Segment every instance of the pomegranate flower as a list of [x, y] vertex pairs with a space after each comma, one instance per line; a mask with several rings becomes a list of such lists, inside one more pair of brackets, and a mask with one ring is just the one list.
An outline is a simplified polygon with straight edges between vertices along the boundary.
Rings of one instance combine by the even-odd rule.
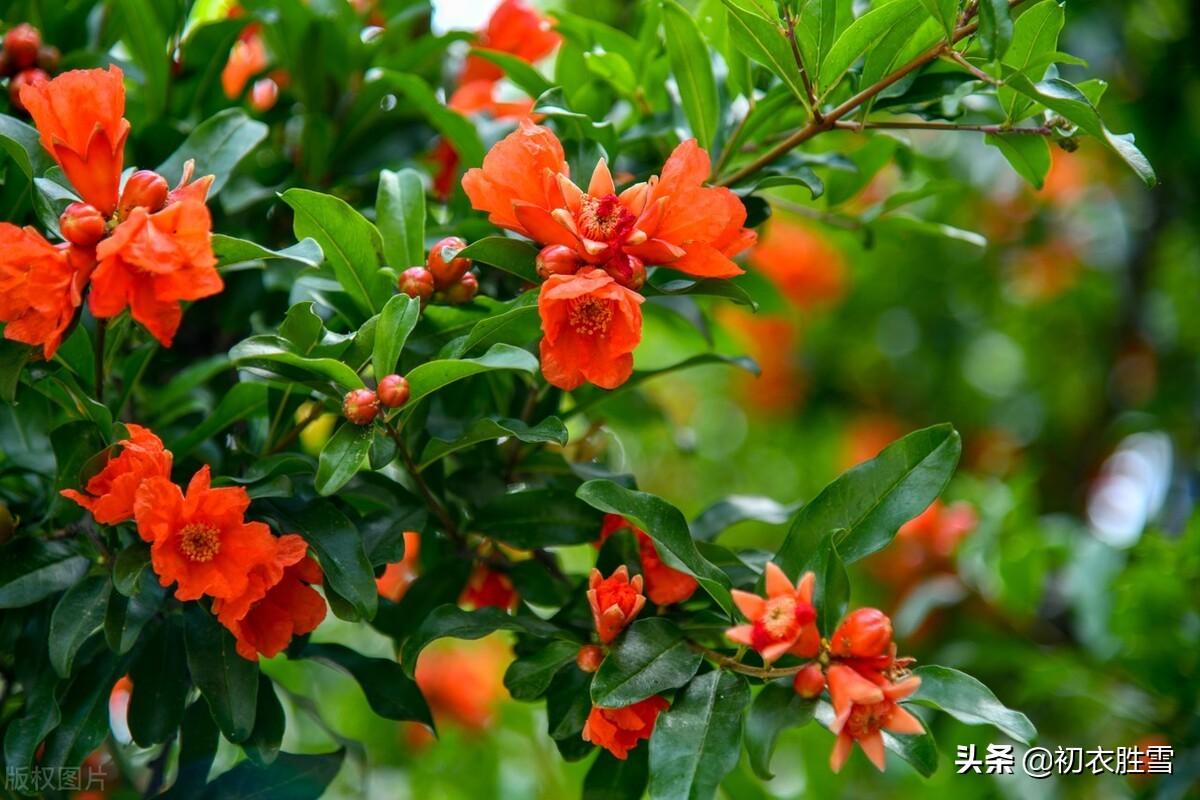
[[640, 342], [642, 325], [641, 304], [642, 296], [622, 286], [601, 269], [587, 269], [575, 275], [554, 275], [542, 285], [538, 301], [543, 333], [540, 349], [542, 372], [549, 383], [566, 390], [575, 389], [586, 381], [607, 389], [616, 388], [629, 379], [633, 368], [632, 353]]
[[7, 223], [0, 223], [0, 321], [5, 323], [4, 338], [42, 347], [44, 358], [51, 359], [56, 351], [82, 302], [82, 291], [91, 268], [91, 259], [73, 248], [53, 245], [32, 228], [20, 228]]
[[589, 577], [589, 587], [587, 594], [598, 636], [602, 643], [609, 644], [640, 612], [646, 603], [642, 592], [643, 580], [640, 575], [630, 578], [626, 567], [622, 565], [609, 578], [604, 578], [598, 569], [593, 569]]
[[[885, 753], [882, 730], [908, 735], [919, 735], [925, 731], [919, 720], [899, 704], [900, 700], [907, 698], [919, 688], [920, 679], [914, 675], [894, 683], [885, 681], [878, 689], [878, 698], [862, 702], [856, 701], [841, 713], [837, 714], [830, 728], [838, 736], [830, 760], [831, 769], [838, 773], [847, 759], [855, 741], [880, 772], [885, 768]], [[831, 669], [830, 678], [832, 684], [833, 676]]]
[[766, 597], [735, 589], [731, 592], [733, 600], [749, 623], [729, 628], [725, 634], [731, 641], [751, 647], [758, 652], [765, 663], [769, 664], [788, 653], [803, 658], [814, 658], [820, 649], [820, 636], [815, 623], [816, 614], [811, 600], [816, 576], [811, 572], [805, 573], [794, 587], [780, 567], [769, 561], [766, 566]]
[[614, 514], [606, 514], [596, 545], [602, 545], [605, 540], [616, 531], [627, 528], [633, 532], [638, 544], [646, 597], [656, 605], [669, 605], [682, 602], [690, 598], [698, 587], [698, 582], [692, 576], [670, 567], [663, 563], [653, 539], [643, 531], [632, 526], [624, 517]]
[[173, 460], [172, 453], [164, 448], [161, 439], [148, 429], [132, 423], [126, 423], [129, 437], [120, 441], [121, 453], [107, 462], [101, 471], [92, 477], [86, 485], [86, 494], [67, 488], [60, 493], [90, 511], [99, 524], [112, 525], [134, 518], [136, 493], [143, 481], [153, 477], [169, 479]]
[[635, 747], [640, 740], [650, 738], [659, 714], [668, 707], [667, 700], [655, 695], [628, 706], [619, 708], [592, 707], [582, 732], [582, 738], [607, 750], [618, 759], [625, 760], [629, 751]]
[[661, 175], [618, 192], [605, 160], [598, 162], [585, 191], [571, 181], [561, 142], [546, 128], [523, 119], [518, 128], [488, 152], [482, 167], [469, 170], [461, 182], [474, 208], [488, 212], [490, 221], [545, 245], [561, 244], [575, 251], [584, 263], [626, 272], [630, 260], [647, 265], [664, 265], [689, 274], [706, 277], [732, 277], [743, 271], [729, 259], [754, 243], [755, 233], [745, 228], [746, 211], [740, 199], [728, 189], [703, 187], [711, 166], [708, 155], [691, 139], [680, 144], [665, 163]]

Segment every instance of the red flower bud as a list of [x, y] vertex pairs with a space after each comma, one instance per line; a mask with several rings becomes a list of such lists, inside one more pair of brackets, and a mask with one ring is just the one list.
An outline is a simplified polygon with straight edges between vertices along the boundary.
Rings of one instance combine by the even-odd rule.
[[890, 619], [880, 610], [872, 608], [859, 608], [847, 615], [835, 631], [831, 640], [831, 655], [840, 658], [874, 658], [887, 655], [891, 648], [893, 631]]
[[59, 220], [60, 229], [64, 239], [73, 244], [82, 247], [93, 247], [106, 235], [106, 221], [101, 213], [91, 205], [80, 202], [74, 202], [66, 207]]
[[370, 424], [375, 418], [379, 410], [379, 403], [375, 392], [365, 388], [352, 390], [345, 395], [343, 406], [343, 416], [353, 424], [364, 426]]
[[31, 67], [20, 72], [9, 82], [9, 91], [10, 101], [13, 107], [21, 111], [26, 110], [20, 98], [20, 91], [22, 87], [36, 84], [49, 80], [49, 75], [41, 69]]
[[411, 267], [402, 272], [397, 283], [399, 292], [420, 300], [422, 307], [427, 304], [435, 289], [433, 274], [425, 267]]
[[269, 77], [257, 81], [253, 84], [250, 94], [250, 104], [253, 110], [262, 113], [271, 109], [277, 101], [279, 93], [279, 85]]
[[609, 578], [603, 578], [598, 569], [593, 569], [589, 577], [587, 596], [599, 638], [602, 643], [609, 643], [634, 619], [645, 605], [645, 598], [642, 593], [643, 579], [639, 574], [630, 579], [627, 568], [622, 564]]
[[390, 374], [379, 380], [376, 392], [379, 401], [384, 407], [395, 408], [402, 406], [408, 400], [410, 391], [408, 381], [403, 377], [397, 374]]
[[805, 699], [814, 699], [820, 696], [825, 686], [825, 676], [819, 664], [811, 662], [795, 675], [793, 686], [796, 694]]
[[467, 242], [459, 237], [446, 237], [434, 244], [429, 253], [426, 266], [432, 274], [435, 284], [438, 289], [448, 290], [460, 280], [471, 266], [472, 262], [468, 259], [457, 257], [458, 252], [466, 248]]
[[572, 249], [563, 245], [549, 245], [540, 250], [535, 260], [536, 270], [539, 277], [544, 280], [555, 274], [574, 274], [583, 265], [582, 261]]
[[645, 284], [646, 272], [644, 264], [640, 259], [633, 256], [623, 255], [609, 261], [605, 266], [605, 271], [618, 283], [632, 290], [638, 290]]
[[38, 52], [42, 42], [40, 31], [27, 23], [22, 23], [7, 32], [4, 38], [4, 49], [13, 68], [20, 69], [31, 67], [37, 62]]
[[131, 175], [124, 187], [118, 208], [119, 217], [125, 218], [134, 208], [143, 207], [150, 213], [160, 211], [167, 203], [169, 186], [165, 178], [151, 170], [138, 170]]
[[468, 272], [461, 276], [458, 282], [445, 289], [445, 297], [448, 302], [456, 305], [468, 303], [476, 296], [479, 287], [477, 279], [473, 273]]
[[599, 646], [588, 644], [581, 647], [577, 654], [576, 661], [577, 665], [582, 672], [592, 673], [596, 671], [599, 667], [604, 658], [604, 652]]

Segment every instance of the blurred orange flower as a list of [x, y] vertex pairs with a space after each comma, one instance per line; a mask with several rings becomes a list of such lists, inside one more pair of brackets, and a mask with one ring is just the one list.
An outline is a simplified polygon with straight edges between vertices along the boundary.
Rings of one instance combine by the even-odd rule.
[[394, 602], [399, 602], [415, 579], [419, 562], [421, 537], [417, 531], [405, 531], [403, 535], [404, 541], [404, 556], [401, 561], [388, 564], [384, 572], [376, 581], [377, 589], [380, 595]]
[[519, 599], [512, 582], [508, 576], [500, 572], [493, 570], [482, 564], [476, 564], [459, 598], [459, 603], [475, 609], [493, 607], [510, 610], [516, 607]]
[[114, 525], [133, 518], [136, 493], [142, 482], [151, 477], [170, 478], [173, 456], [164, 447], [161, 439], [148, 429], [132, 423], [126, 423], [129, 437], [117, 443], [122, 449], [120, 454], [109, 460], [101, 470], [88, 481], [85, 493], [66, 488], [60, 493], [91, 512], [97, 523], [107, 525]]
[[[479, 47], [508, 53], [528, 63], [535, 62], [550, 54], [559, 43], [560, 37], [553, 29], [551, 21], [522, 0], [504, 0], [494, 10], [485, 28], [478, 33], [477, 42]], [[496, 81], [503, 77], [503, 70], [495, 64], [481, 57], [472, 55], [467, 58], [460, 82], [465, 84], [476, 81]]]
[[245, 87], [252, 78], [266, 70], [270, 63], [264, 42], [257, 25], [250, 25], [244, 30], [239, 39], [231, 48], [228, 59], [221, 73], [222, 88], [227, 98], [234, 100], [240, 97]]
[[66, 246], [54, 246], [32, 228], [20, 228], [7, 223], [0, 223], [0, 321], [5, 322], [4, 338], [42, 347], [43, 355], [47, 360], [53, 357], [82, 300], [82, 292], [90, 271], [90, 258], [73, 258], [74, 250]]
[[642, 317], [639, 306], [643, 301], [642, 296], [622, 286], [603, 270], [589, 268], [575, 275], [552, 275], [541, 287], [538, 304], [543, 334], [540, 346], [542, 372], [548, 382], [562, 389], [573, 390], [586, 381], [603, 388], [612, 389], [622, 384], [630, 377], [633, 367], [633, 353], [641, 339]]
[[789, 300], [801, 309], [836, 303], [844, 295], [847, 272], [845, 260], [840, 250], [825, 236], [811, 227], [791, 219], [776, 217], [768, 223], [761, 241], [750, 252], [748, 258], [751, 265], [768, 277]]
[[794, 413], [803, 401], [805, 392], [805, 377], [795, 358], [800, 338], [799, 326], [787, 317], [753, 313], [742, 308], [733, 306], [719, 306], [717, 310], [717, 319], [733, 335], [742, 350], [756, 362], [760, 370], [759, 376], [749, 375], [739, 371], [736, 377], [742, 399], [748, 405], [761, 411], [775, 413]]
[[887, 446], [904, 435], [906, 429], [899, 419], [886, 414], [872, 414], [868, 413], [859, 415], [850, 422], [845, 431], [841, 464], [841, 469], [846, 470], [875, 457]]
[[490, 637], [476, 642], [457, 641], [426, 648], [419, 657], [415, 673], [415, 678], [439, 726], [451, 722], [472, 731], [482, 731], [490, 725], [496, 706], [508, 695], [503, 685], [503, 675], [511, 658], [509, 647], [499, 638]]

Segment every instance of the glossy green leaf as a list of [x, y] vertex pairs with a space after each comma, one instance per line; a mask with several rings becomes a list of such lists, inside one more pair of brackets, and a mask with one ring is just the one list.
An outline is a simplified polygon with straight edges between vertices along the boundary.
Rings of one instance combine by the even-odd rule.
[[765, 66], [785, 83], [799, 101], [807, 106], [810, 102], [803, 85], [801, 75], [783, 29], [776, 24], [760, 16], [745, 6], [745, 0], [722, 0], [728, 12], [729, 30], [732, 44], [747, 57]]
[[[1041, 0], [1023, 11], [1013, 22], [1011, 41], [1001, 61], [1004, 66], [1016, 73], [1024, 74], [1035, 82], [1041, 79], [1052, 61], [1057, 50], [1058, 39], [1065, 20], [1065, 11], [1057, 0]], [[1029, 106], [1017, 93], [1008, 87], [1000, 87], [997, 96], [1007, 118], [1014, 121], [1020, 118], [1018, 111]]]
[[314, 486], [319, 494], [327, 496], [337, 493], [363, 467], [376, 432], [373, 425], [357, 425], [346, 419], [321, 450]]
[[539, 249], [528, 242], [503, 236], [490, 236], [476, 241], [460, 252], [459, 256], [483, 264], [497, 268], [514, 275], [530, 283], [538, 283], [539, 279], [536, 272], [535, 260]]
[[204, 797], [208, 800], [319, 800], [340, 769], [346, 753], [343, 749], [331, 753], [304, 755], [281, 752], [269, 766], [261, 767], [250, 761], [241, 762], [209, 783]]
[[404, 169], [397, 171], [381, 170], [376, 205], [376, 221], [382, 240], [385, 263], [398, 272], [413, 266], [422, 266], [425, 262], [424, 234], [426, 213], [424, 184], [419, 173], [412, 169]]
[[249, 737], [242, 744], [243, 750], [254, 763], [263, 766], [271, 764], [279, 754], [286, 724], [285, 714], [271, 679], [265, 675], [260, 674], [254, 727]]
[[985, 685], [971, 676], [951, 668], [927, 664], [913, 671], [922, 680], [919, 689], [911, 698], [911, 702], [942, 710], [960, 721], [970, 725], [990, 725], [1010, 737], [1027, 745], [1032, 744], [1037, 735], [1036, 729], [1024, 714], [1005, 707]]
[[846, 613], [849, 604], [850, 584], [846, 569], [838, 553], [835, 541], [842, 535], [842, 531], [830, 531], [795, 576], [789, 574], [789, 578], [795, 581], [802, 575], [810, 571], [814, 573], [815, 579], [813, 597], [817, 615], [817, 628], [830, 636]]
[[874, 6], [848, 26], [841, 34], [825, 56], [820, 68], [820, 91], [824, 92], [832, 88], [855, 62], [865, 54], [905, 17], [920, 12], [920, 0], [896, 0], [886, 4]]
[[180, 741], [175, 781], [165, 793], [160, 796], [161, 800], [197, 800], [202, 797], [208, 775], [216, 755], [221, 735], [203, 698], [198, 698], [187, 707], [180, 730]]
[[489, 371], [508, 370], [532, 373], [538, 369], [537, 359], [527, 351], [506, 344], [495, 344], [481, 357], [466, 359], [449, 359], [427, 362], [413, 369], [407, 376], [410, 388], [410, 397], [405, 409], [411, 409], [424, 397], [456, 381]]
[[519, 615], [515, 616], [495, 607], [488, 607], [468, 612], [450, 603], [434, 609], [424, 620], [404, 645], [400, 661], [407, 675], [414, 675], [419, 654], [427, 645], [441, 638], [478, 639], [498, 630], [506, 630], [528, 633], [541, 638], [559, 638], [569, 640], [574, 639], [553, 624], [532, 616]]
[[460, 437], [452, 441], [445, 441], [435, 438], [430, 440], [421, 455], [418, 466], [421, 470], [450, 454], [479, 443], [510, 437], [525, 443], [555, 443], [565, 447], [568, 435], [566, 427], [558, 417], [548, 417], [532, 427], [520, 420], [494, 416], [490, 416], [474, 421]]
[[979, 23], [978, 38], [981, 54], [990, 61], [1004, 58], [1012, 42], [1014, 31], [1014, 25], [1008, 0], [980, 0], [978, 12]]
[[421, 691], [395, 660], [368, 657], [340, 644], [322, 644], [308, 643], [302, 653], [302, 657], [321, 661], [349, 673], [360, 685], [369, 704], [375, 713], [387, 719], [418, 722], [432, 728], [433, 719]]
[[892, 443], [874, 458], [849, 470], [826, 487], [794, 517], [787, 536], [775, 559], [789, 576], [796, 575], [823, 536], [834, 530], [844, 531], [836, 538], [837, 550], [845, 564], [852, 563], [887, 545], [903, 523], [915, 517], [940, 495], [953, 473], [961, 452], [961, 438], [950, 425], [944, 424], [916, 431]]
[[745, 742], [750, 765], [756, 775], [764, 780], [769, 780], [774, 777], [770, 765], [778, 737], [783, 730], [804, 725], [812, 721], [817, 700], [801, 698], [793, 689], [793, 678], [783, 678], [766, 683], [751, 704], [745, 720]]
[[743, 712], [750, 700], [750, 690], [743, 676], [715, 669], [697, 677], [678, 694], [670, 708], [660, 715], [649, 743], [650, 776], [649, 793], [652, 800], [688, 800], [713, 797], [720, 782], [737, 764], [740, 756]]
[[58, 725], [46, 740], [38, 759], [39, 766], [50, 769], [77, 766], [103, 741], [109, 730], [108, 703], [112, 687], [127, 668], [128, 661], [105, 651], [92, 659], [76, 673], [59, 700], [61, 715]]
[[256, 716], [259, 671], [257, 662], [247, 660], [237, 653], [234, 636], [220, 624], [212, 613], [197, 603], [191, 603], [184, 606], [186, 657], [189, 672], [193, 681], [206, 701], [214, 719], [225, 737], [236, 744], [246, 740], [253, 730]]
[[677, 83], [686, 118], [701, 148], [708, 150], [715, 141], [718, 122], [718, 96], [709, 51], [691, 14], [673, 0], [661, 0], [662, 19], [671, 71]]
[[289, 341], [279, 336], [264, 334], [250, 337], [240, 342], [231, 349], [229, 354], [236, 367], [262, 370], [286, 378], [302, 378], [308, 375], [332, 382], [340, 391], [364, 387], [363, 381], [352, 367], [335, 359], [310, 357], [296, 353]]
[[959, 11], [959, 0], [922, 0], [923, 5], [930, 15], [935, 19], [945, 32], [947, 41], [951, 41], [955, 30]]
[[420, 301], [403, 294], [398, 294], [388, 300], [380, 314], [379, 320], [376, 326], [372, 362], [377, 380], [395, 371], [402, 351], [409, 336], [419, 320], [420, 310]]
[[183, 630], [180, 616], [169, 616], [154, 631], [134, 661], [130, 673], [130, 678], [133, 683], [127, 713], [129, 729], [135, 742], [144, 748], [165, 742], [174, 735], [182, 720], [191, 685], [187, 678], [188, 672]]
[[89, 562], [67, 543], [60, 541], [52, 542], [23, 536], [0, 548], [0, 609], [18, 608], [30, 605], [74, 585], [88, 570]]
[[519, 657], [510, 664], [504, 675], [504, 685], [512, 698], [521, 701], [532, 701], [542, 696], [547, 690], [552, 680], [564, 666], [574, 662], [580, 648], [579, 643], [555, 640], [531, 655]]
[[602, 526], [602, 517], [587, 503], [582, 501], [569, 491], [560, 489], [528, 489], [501, 495], [478, 508], [474, 521], [474, 527], [492, 538], [521, 549], [593, 542]]
[[611, 646], [609, 653], [593, 677], [590, 696], [595, 705], [611, 708], [627, 706], [659, 693], [684, 685], [694, 676], [702, 661], [702, 655], [690, 646], [677, 626], [662, 618], [649, 618], [636, 621], [622, 633]]
[[74, 659], [83, 643], [100, 629], [104, 621], [111, 584], [109, 576], [105, 574], [90, 576], [71, 587], [58, 602], [51, 619], [49, 639], [50, 661], [59, 675], [65, 678], [71, 676]]
[[168, 439], [168, 449], [172, 450], [177, 458], [181, 458], [189, 453], [202, 442], [241, 420], [249, 418], [266, 407], [267, 401], [267, 387], [259, 383], [242, 382], [237, 384], [222, 396], [216, 407], [199, 423], [178, 439], [172, 440]]
[[29, 180], [43, 174], [54, 163], [42, 146], [35, 128], [11, 116], [0, 115], [0, 148], [10, 156]]
[[213, 234], [212, 239], [213, 251], [221, 267], [228, 267], [249, 262], [273, 260], [292, 261], [307, 267], [318, 267], [322, 262], [324, 257], [320, 247], [314, 239], [307, 238], [294, 245], [280, 250], [272, 250], [256, 243], [247, 240], [221, 234]]
[[1037, 189], [1041, 189], [1051, 165], [1050, 146], [1045, 137], [1030, 135], [999, 135], [989, 134], [984, 138], [988, 144], [997, 148], [1017, 173]]
[[174, 186], [182, 175], [185, 163], [190, 160], [195, 160], [195, 177], [215, 176], [209, 192], [210, 198], [218, 194], [226, 184], [240, 162], [256, 148], [267, 136], [268, 126], [248, 117], [244, 111], [235, 108], [223, 110], [196, 126], [176, 151], [156, 169]]
[[618, 759], [606, 750], [601, 749], [584, 778], [582, 800], [639, 800], [644, 796], [649, 776], [648, 757], [649, 747], [642, 744], [630, 751], [625, 759]]

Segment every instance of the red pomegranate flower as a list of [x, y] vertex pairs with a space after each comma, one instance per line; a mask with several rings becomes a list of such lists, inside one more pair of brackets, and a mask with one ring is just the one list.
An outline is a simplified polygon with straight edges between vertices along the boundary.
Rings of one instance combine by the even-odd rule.
[[91, 271], [92, 261], [86, 254], [66, 246], [54, 246], [32, 228], [20, 228], [7, 223], [0, 223], [0, 321], [5, 322], [4, 338], [42, 347], [43, 355], [47, 360], [53, 357], [82, 300], [81, 293]]
[[495, 607], [510, 611], [517, 606], [519, 598], [512, 582], [507, 575], [489, 568], [482, 564], [476, 564], [459, 598], [459, 603], [477, 609], [488, 607]]
[[605, 579], [597, 568], [590, 573], [587, 594], [599, 640], [607, 645], [640, 613], [646, 602], [642, 592], [642, 578], [639, 574], [631, 579], [626, 568], [623, 564]]
[[545, 245], [560, 244], [571, 248], [588, 264], [618, 268], [632, 258], [645, 265], [664, 265], [693, 275], [709, 277], [731, 277], [743, 271], [729, 259], [754, 243], [755, 233], [745, 228], [746, 211], [740, 199], [728, 189], [703, 187], [710, 168], [709, 156], [691, 139], [677, 147], [664, 165], [661, 175], [617, 193], [611, 173], [603, 159], [597, 164], [586, 191], [571, 182], [561, 143], [549, 130], [524, 119], [517, 130], [496, 144], [486, 156], [482, 167], [467, 171], [462, 183], [474, 208], [488, 212], [491, 221]]
[[87, 509], [99, 524], [114, 525], [134, 518], [136, 493], [143, 481], [153, 477], [170, 478], [173, 456], [164, 447], [161, 439], [148, 429], [132, 423], [126, 423], [129, 437], [118, 442], [122, 452], [107, 462], [101, 471], [88, 481], [85, 494], [68, 488], [60, 493]]
[[195, 600], [204, 595], [231, 600], [246, 592], [255, 567], [273, 562], [277, 556], [278, 542], [264, 523], [243, 521], [251, 498], [243, 487], [211, 488], [210, 470], [206, 464], [193, 476], [185, 494], [174, 484], [164, 477], [152, 477], [142, 483], [136, 494], [135, 517], [140, 536], [151, 543], [151, 563], [163, 586], [178, 582], [175, 595], [179, 600]]
[[125, 97], [122, 71], [114, 65], [105, 70], [95, 69], [68, 71], [49, 81], [38, 82], [22, 87], [19, 99], [32, 116], [44, 147], [61, 167], [71, 183], [85, 201], [99, 210], [107, 217], [116, 209], [123, 162], [123, 148], [131, 125], [124, 119]]
[[574, 275], [552, 275], [541, 287], [538, 303], [543, 335], [540, 347], [542, 373], [548, 382], [562, 389], [573, 390], [586, 381], [607, 389], [617, 388], [628, 379], [633, 369], [632, 353], [640, 341], [642, 324], [641, 308], [642, 296], [620, 285], [602, 269], [587, 269]]
[[750, 622], [727, 630], [725, 635], [732, 641], [749, 646], [756, 650], [767, 665], [788, 653], [804, 658], [814, 658], [820, 649], [820, 636], [815, 623], [815, 610], [812, 604], [812, 595], [815, 578], [812, 572], [804, 573], [796, 586], [792, 585], [782, 570], [772, 562], [766, 564], [766, 598], [736, 589], [731, 592], [734, 602]]
[[633, 532], [638, 544], [646, 596], [657, 605], [670, 605], [688, 600], [698, 587], [698, 582], [692, 576], [670, 567], [663, 563], [653, 539], [643, 531], [632, 526], [624, 517], [614, 514], [606, 514], [597, 544], [601, 544], [614, 532], [627, 528]]
[[606, 708], [594, 706], [589, 714], [582, 732], [582, 738], [607, 750], [618, 759], [625, 760], [629, 751], [635, 747], [639, 741], [650, 737], [659, 714], [668, 707], [667, 700], [655, 695], [626, 707], [618, 708]]
[[[908, 697], [920, 686], [920, 679], [914, 675], [895, 683], [884, 681], [878, 688], [880, 698], [862, 702], [856, 701], [836, 717], [830, 729], [838, 736], [830, 760], [831, 769], [838, 773], [849, 756], [854, 743], [858, 742], [864, 753], [879, 770], [883, 772], [885, 765], [885, 750], [881, 731], [886, 730], [898, 734], [917, 735], [923, 733], [924, 729], [920, 721], [897, 702]], [[833, 676], [831, 669], [830, 678], [832, 686]]]
[[[485, 28], [478, 35], [478, 46], [508, 53], [528, 63], [533, 63], [550, 54], [559, 43], [561, 37], [553, 30], [551, 21], [522, 0], [504, 0], [493, 12]], [[496, 81], [503, 77], [503, 70], [495, 64], [479, 56], [469, 56], [459, 82], [463, 84], [478, 81]]]

